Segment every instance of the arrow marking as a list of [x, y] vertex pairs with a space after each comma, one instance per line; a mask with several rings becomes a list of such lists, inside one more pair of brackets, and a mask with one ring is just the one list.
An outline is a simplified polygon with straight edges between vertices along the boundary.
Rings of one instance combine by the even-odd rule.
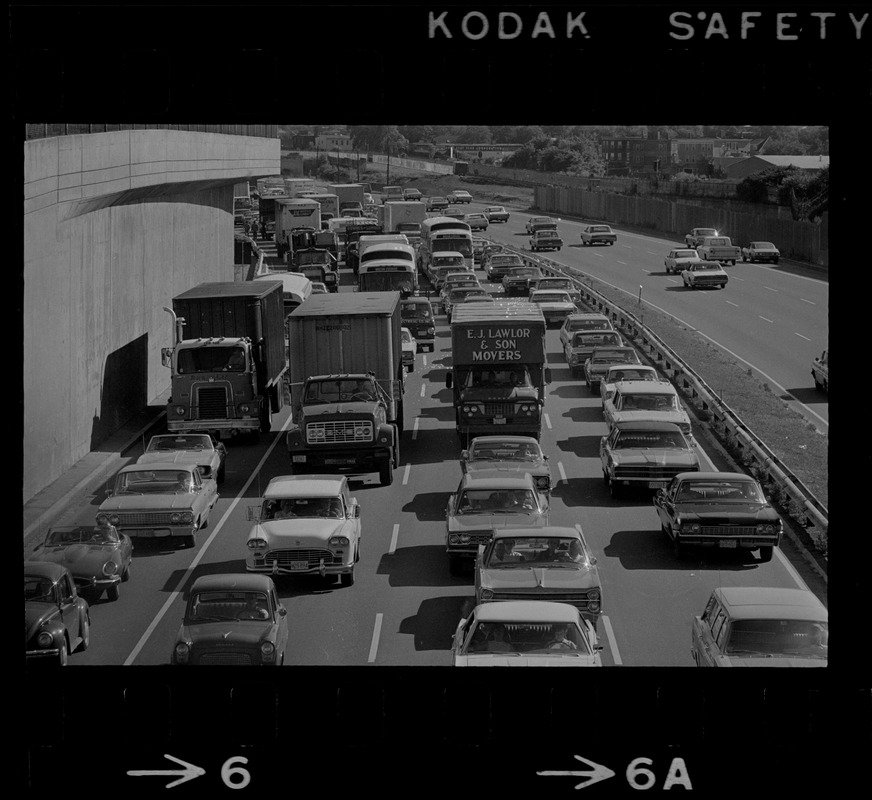
[[575, 785], [575, 789], [583, 788], [614, 776], [615, 772], [604, 766], [588, 760], [578, 755], [574, 755], [575, 759], [582, 762], [593, 769], [589, 770], [544, 771], [537, 771], [536, 775], [545, 776], [568, 776], [583, 777], [587, 779]]
[[178, 779], [167, 784], [165, 788], [171, 788], [187, 781], [191, 779], [205, 774], [205, 770], [168, 754], [164, 754], [164, 757], [175, 762], [185, 768], [180, 770], [131, 770], [126, 773], [131, 776], [182, 776]]

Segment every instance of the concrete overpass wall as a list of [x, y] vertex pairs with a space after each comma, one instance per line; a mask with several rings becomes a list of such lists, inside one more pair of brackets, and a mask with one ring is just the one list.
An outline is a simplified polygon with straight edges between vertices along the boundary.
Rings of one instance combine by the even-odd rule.
[[234, 280], [233, 187], [238, 182], [280, 173], [280, 145], [277, 139], [159, 130], [134, 130], [26, 141], [24, 158], [23, 429], [24, 438], [23, 493], [25, 501], [51, 482], [143, 407], [167, 395], [170, 372], [160, 364], [160, 348], [171, 344], [171, 317], [162, 309], [174, 295], [204, 281]]

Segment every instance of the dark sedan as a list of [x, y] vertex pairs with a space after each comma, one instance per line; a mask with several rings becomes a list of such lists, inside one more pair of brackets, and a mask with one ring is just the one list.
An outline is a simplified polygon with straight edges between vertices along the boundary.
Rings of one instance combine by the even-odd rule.
[[60, 564], [34, 560], [24, 562], [25, 626], [25, 654], [28, 665], [35, 662], [66, 667], [70, 653], [87, 650], [90, 639], [90, 622], [88, 602], [78, 594], [72, 577], [67, 569]]

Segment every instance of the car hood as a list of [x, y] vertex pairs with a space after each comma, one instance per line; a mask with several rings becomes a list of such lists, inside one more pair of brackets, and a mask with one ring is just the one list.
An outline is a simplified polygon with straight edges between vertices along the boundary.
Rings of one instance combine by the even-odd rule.
[[718, 666], [735, 667], [826, 667], [828, 662], [827, 658], [813, 658], [798, 656], [759, 656], [749, 655], [745, 656], [737, 655], [721, 656], [718, 659]]
[[184, 464], [185, 465], [211, 465], [213, 454], [205, 451], [175, 451], [167, 452], [160, 452], [146, 453], [139, 457], [137, 461], [138, 464], [150, 463], [154, 462]]
[[100, 512], [140, 510], [190, 510], [193, 506], [198, 495], [194, 493], [185, 493], [183, 494], [172, 494], [124, 495], [107, 498], [99, 507]]
[[678, 424], [689, 423], [689, 420], [685, 412], [681, 411], [630, 410], [616, 412], [613, 417], [613, 421], [638, 421], [642, 420], [672, 422]]
[[302, 423], [316, 421], [321, 417], [340, 417], [352, 415], [373, 417], [375, 413], [374, 408], [378, 405], [377, 401], [354, 401], [350, 402], [325, 403], [302, 406]]
[[26, 641], [28, 641], [45, 622], [58, 615], [58, 609], [56, 605], [50, 602], [46, 602], [31, 600], [25, 602], [25, 619]]
[[725, 502], [709, 502], [690, 501], [676, 503], [676, 511], [682, 520], [686, 521], [690, 518], [698, 519], [703, 522], [714, 522], [718, 520], [726, 520], [735, 525], [774, 522], [780, 519], [776, 511], [770, 507], [759, 503]]
[[339, 534], [345, 526], [347, 521], [339, 519], [307, 518], [276, 520], [259, 523], [252, 532], [252, 537], [258, 532], [269, 541], [284, 540], [299, 540], [304, 543], [316, 542], [324, 544], [333, 536]]
[[522, 475], [528, 472], [534, 475], [550, 474], [550, 469], [544, 464], [539, 462], [523, 461], [506, 461], [495, 460], [491, 461], [475, 461], [466, 464], [466, 471], [470, 474], [483, 471], [491, 471], [495, 469], [506, 471], [509, 474], [513, 474]]
[[666, 464], [691, 466], [697, 464], [698, 460], [695, 454], [691, 452], [677, 449], [623, 449], [616, 451], [610, 451], [613, 460], [616, 465], [662, 465]]
[[197, 645], [217, 644], [227, 646], [233, 645], [248, 646], [255, 646], [264, 639], [268, 639], [275, 624], [269, 621], [247, 620], [243, 621], [235, 620], [204, 622], [182, 626], [179, 636], [180, 640], [190, 641]]
[[539, 513], [470, 512], [461, 515], [448, 517], [448, 532], [455, 533], [498, 529], [521, 528], [543, 528], [547, 523], [546, 517]]
[[496, 591], [532, 589], [562, 591], [573, 589], [587, 589], [600, 586], [596, 567], [535, 567], [527, 568], [522, 565], [481, 570], [481, 585]]
[[82, 576], [91, 577], [100, 574], [103, 565], [106, 561], [111, 559], [116, 547], [115, 545], [93, 545], [85, 543], [68, 545], [44, 547], [37, 552], [39, 560], [61, 564], [67, 567], [73, 576]]
[[601, 666], [601, 660], [599, 654], [589, 655], [565, 653], [557, 654], [532, 654], [481, 653], [455, 656], [454, 666], [463, 667], [525, 667], [529, 666], [540, 667], [590, 667]]

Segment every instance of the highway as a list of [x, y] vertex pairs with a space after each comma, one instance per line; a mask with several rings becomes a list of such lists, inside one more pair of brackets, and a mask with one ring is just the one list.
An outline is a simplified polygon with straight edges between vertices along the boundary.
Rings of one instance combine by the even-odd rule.
[[[444, 549], [445, 505], [460, 480], [459, 446], [445, 373], [450, 341], [445, 317], [438, 318], [435, 352], [418, 354], [415, 371], [407, 376], [401, 462], [392, 486], [379, 486], [377, 474], [351, 480], [352, 494], [360, 501], [363, 537], [355, 584], [349, 588], [317, 577], [277, 578], [278, 592], [289, 612], [290, 642], [285, 653], [285, 665], [449, 666], [452, 633], [473, 597], [473, 573], [452, 578]], [[541, 442], [557, 482], [551, 505], [551, 525], [581, 526], [597, 560], [603, 588], [603, 617], [598, 628], [605, 666], [692, 666], [690, 636], [692, 616], [700, 614], [713, 587], [733, 585], [808, 586], [826, 601], [826, 589], [786, 538], [769, 564], [734, 552], [698, 551], [677, 562], [662, 532], [648, 491], [612, 499], [602, 479], [598, 450], [600, 437], [606, 433], [599, 400], [566, 367], [555, 329], [547, 333], [547, 348], [552, 370]], [[670, 242], [652, 237], [621, 232], [616, 246], [584, 249], [577, 243], [581, 224], [562, 221], [560, 227], [568, 246], [551, 257], [635, 294], [641, 282], [645, 298], [697, 328], [791, 390], [809, 383], [807, 362], [826, 340], [826, 283], [792, 277], [776, 269], [740, 264], [728, 269], [732, 280], [725, 291], [685, 292], [677, 278], [663, 274], [662, 262]], [[226, 480], [209, 523], [192, 549], [181, 548], [174, 540], [136, 540], [131, 576], [116, 603], [101, 599], [91, 605], [91, 646], [71, 659], [72, 665], [167, 665], [182, 614], [185, 588], [201, 574], [244, 571], [247, 506], [259, 504], [260, 491], [272, 477], [288, 473], [284, 433], [290, 423], [288, 408], [273, 417], [273, 431], [255, 444], [228, 443]], [[508, 225], [490, 226], [488, 237], [521, 246], [525, 214], [514, 213]], [[98, 492], [66, 514], [75, 523], [90, 524], [103, 497]], [[729, 469], [717, 449], [703, 457], [703, 468]], [[351, 291], [351, 272], [343, 270], [343, 291]]]

